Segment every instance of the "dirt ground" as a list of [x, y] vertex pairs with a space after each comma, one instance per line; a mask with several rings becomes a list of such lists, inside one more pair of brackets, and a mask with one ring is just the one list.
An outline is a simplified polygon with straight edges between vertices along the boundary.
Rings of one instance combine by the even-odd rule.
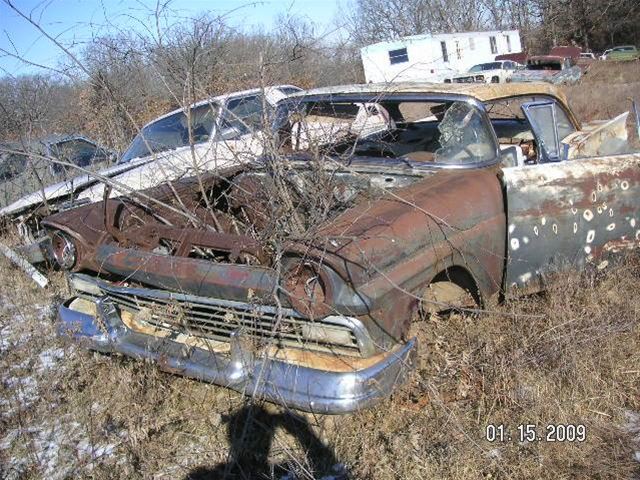
[[[253, 402], [232, 391], [157, 371], [156, 366], [122, 357], [94, 354], [55, 336], [55, 306], [68, 292], [63, 275], [52, 273], [53, 286], [42, 291], [0, 258], [0, 479], [126, 478], [177, 479], [234, 478], [318, 479], [531, 479], [607, 478], [640, 479], [640, 295], [640, 255], [633, 255], [604, 270], [569, 274], [553, 279], [544, 293], [505, 303], [482, 315], [432, 316], [414, 325], [420, 343], [419, 368], [393, 397], [372, 409], [341, 417], [301, 414], [271, 405]], [[640, 98], [640, 63], [612, 69], [597, 64], [578, 86], [566, 87], [569, 98], [582, 121], [609, 118], [630, 108], [628, 97]], [[532, 424], [541, 440], [519, 442], [517, 428], [530, 429]], [[560, 432], [584, 432], [584, 441], [560, 441]], [[504, 440], [487, 441], [487, 433], [504, 432]]]

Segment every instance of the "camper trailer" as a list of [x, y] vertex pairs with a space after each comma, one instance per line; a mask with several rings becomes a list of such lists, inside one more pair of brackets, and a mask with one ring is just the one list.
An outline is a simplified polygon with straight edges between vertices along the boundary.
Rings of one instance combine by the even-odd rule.
[[494, 61], [496, 56], [505, 54], [521, 52], [521, 42], [518, 30], [507, 30], [503, 31], [469, 32], [438, 34], [427, 34], [404, 37], [396, 40], [381, 42], [362, 48], [361, 53], [366, 82], [428, 81], [440, 82], [456, 73], [466, 71], [475, 64]]

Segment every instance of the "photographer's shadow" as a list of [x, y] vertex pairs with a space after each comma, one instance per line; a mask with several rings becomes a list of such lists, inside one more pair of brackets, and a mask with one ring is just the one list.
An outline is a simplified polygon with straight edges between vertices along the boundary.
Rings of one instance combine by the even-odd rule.
[[[259, 405], [246, 405], [225, 420], [227, 424], [227, 434], [230, 446], [228, 461], [212, 468], [200, 467], [193, 470], [186, 476], [184, 480], [261, 479], [273, 478], [278, 480], [292, 471], [292, 464], [274, 464], [269, 461], [269, 455], [276, 430], [280, 426], [297, 440], [306, 453], [307, 459], [303, 466], [304, 475], [290, 476], [286, 478], [318, 478], [325, 472], [329, 472], [338, 462], [331, 449], [321, 443], [312, 430], [306, 419], [292, 412], [272, 414]], [[340, 472], [339, 478], [346, 478], [346, 473]]]

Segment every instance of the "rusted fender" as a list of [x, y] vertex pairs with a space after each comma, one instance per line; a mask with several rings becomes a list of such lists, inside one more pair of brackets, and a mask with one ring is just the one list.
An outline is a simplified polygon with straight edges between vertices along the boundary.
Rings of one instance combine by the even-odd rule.
[[[335, 258], [327, 257], [327, 261], [355, 284], [364, 284], [382, 272], [394, 270], [421, 253], [426, 248], [434, 248], [441, 244], [452, 246], [452, 240], [494, 218], [504, 219], [504, 203], [497, 167], [476, 170], [441, 171], [404, 189], [386, 193], [384, 198], [371, 202], [364, 202], [340, 215], [318, 233], [317, 237], [325, 242], [316, 246], [318, 251], [330, 252]], [[490, 276], [499, 280], [503, 266], [504, 238], [501, 231], [490, 232], [496, 240], [489, 247], [489, 251], [476, 251]], [[437, 256], [451, 254], [450, 248]], [[427, 268], [426, 264], [417, 268]]]
[[478, 170], [441, 171], [404, 189], [395, 192], [373, 202], [365, 202], [345, 212], [324, 228], [318, 236], [324, 243], [317, 242], [314, 249], [300, 247], [300, 252], [315, 256], [336, 270], [367, 299], [370, 309], [367, 315], [358, 317], [379, 342], [398, 341], [405, 336], [420, 297], [434, 276], [451, 267], [461, 267], [475, 279], [481, 298], [488, 299], [501, 289], [505, 256], [506, 224], [502, 186], [498, 176], [498, 167]]

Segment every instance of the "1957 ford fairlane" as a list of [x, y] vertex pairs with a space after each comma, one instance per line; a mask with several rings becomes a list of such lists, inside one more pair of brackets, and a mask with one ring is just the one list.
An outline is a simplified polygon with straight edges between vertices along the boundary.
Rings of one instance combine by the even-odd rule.
[[273, 150], [254, 164], [231, 168], [198, 180], [180, 180], [145, 192], [145, 197], [121, 197], [48, 217], [44, 223], [52, 239], [52, 254], [61, 268], [68, 270], [75, 295], [60, 306], [61, 331], [97, 350], [155, 360], [161, 368], [300, 409], [324, 413], [343, 413], [366, 407], [387, 396], [411, 369], [417, 342], [409, 335], [411, 323], [422, 312], [467, 307], [471, 301], [484, 308], [504, 295], [543, 288], [546, 275], [564, 268], [606, 267], [612, 254], [637, 247], [640, 239], [640, 153], [629, 153], [624, 115], [595, 126], [580, 127], [561, 93], [550, 84], [497, 85], [369, 84], [313, 90], [290, 97], [278, 105], [273, 127]]

